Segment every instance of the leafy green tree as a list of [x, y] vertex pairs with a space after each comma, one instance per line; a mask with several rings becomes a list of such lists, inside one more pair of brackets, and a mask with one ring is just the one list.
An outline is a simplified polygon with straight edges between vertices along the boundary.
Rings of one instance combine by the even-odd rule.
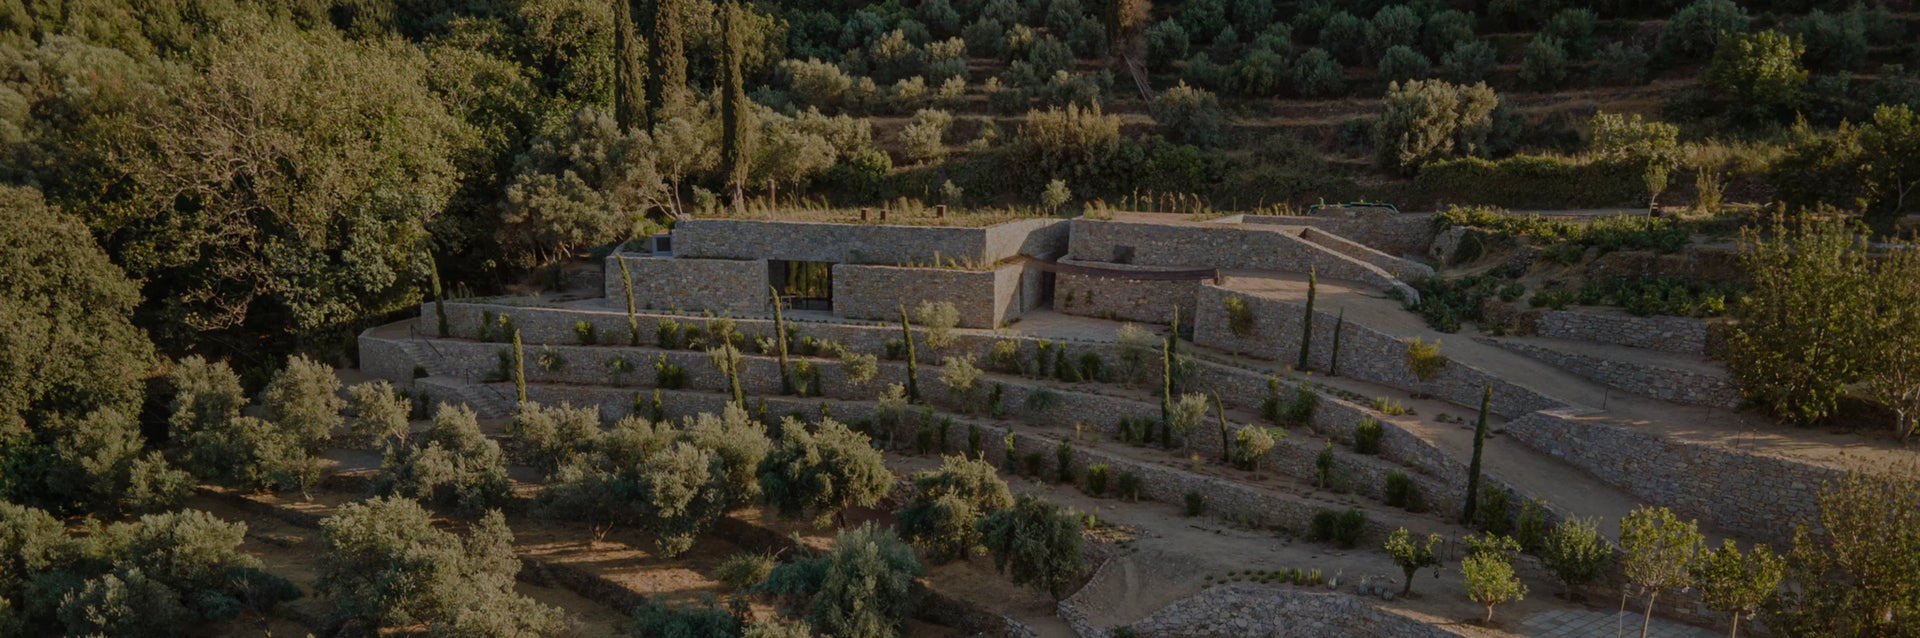
[[1071, 512], [1062, 510], [1036, 495], [1021, 494], [1012, 508], [994, 513], [979, 523], [982, 537], [997, 570], [1010, 575], [1014, 584], [1025, 585], [1051, 595], [1056, 601], [1088, 571], [1081, 548], [1083, 527], [1081, 519]]
[[1157, 22], [1146, 30], [1148, 63], [1155, 69], [1163, 70], [1172, 68], [1174, 63], [1186, 59], [1189, 53], [1190, 41], [1188, 31], [1175, 20], [1170, 19]]
[[1318, 40], [1319, 45], [1344, 64], [1362, 64], [1368, 57], [1368, 23], [1342, 10], [1329, 18], [1320, 32]]
[[205, 512], [190, 510], [148, 515], [134, 521], [104, 525], [89, 520], [85, 535], [69, 536], [64, 525], [43, 511], [0, 502], [0, 600], [9, 600], [12, 635], [104, 635], [144, 638], [177, 635], [199, 623], [232, 621], [244, 613], [265, 616], [277, 603], [299, 597], [299, 588], [262, 570], [258, 559], [238, 550], [246, 533], [246, 524], [225, 522]]
[[1566, 80], [1568, 59], [1562, 40], [1543, 33], [1532, 39], [1525, 51], [1519, 74], [1522, 81], [1536, 89], [1549, 90], [1557, 87]]
[[614, 44], [615, 67], [614, 82], [614, 104], [615, 118], [621, 130], [640, 129], [647, 128], [643, 50], [644, 44], [636, 35], [631, 0], [613, 0]]
[[1519, 602], [1529, 590], [1514, 574], [1510, 557], [1496, 552], [1473, 553], [1462, 561], [1461, 566], [1468, 598], [1485, 606], [1488, 612], [1482, 624], [1491, 623], [1495, 605], [1511, 602]]
[[288, 360], [285, 367], [275, 373], [261, 395], [260, 402], [265, 409], [266, 418], [298, 439], [308, 453], [322, 452], [332, 432], [342, 424], [341, 411], [347, 403], [339, 397], [340, 383], [332, 367], [297, 354]]
[[1870, 46], [1863, 12], [1849, 11], [1837, 14], [1829, 14], [1816, 7], [1791, 26], [1791, 33], [1806, 46], [1805, 59], [1811, 64], [1833, 71], [1852, 69], [1867, 58]]
[[1792, 635], [1819, 636], [1905, 636], [1920, 619], [1920, 605], [1912, 593], [1920, 590], [1920, 572], [1909, 568], [1920, 555], [1920, 491], [1909, 468], [1889, 468], [1883, 475], [1855, 472], [1821, 488], [1818, 519], [1795, 530], [1793, 550], [1787, 555], [1786, 584], [1780, 590], [1781, 601], [1771, 607], [1764, 620], [1771, 630]]
[[1730, 33], [1719, 40], [1710, 63], [1701, 78], [1703, 84], [1722, 95], [1729, 102], [1745, 108], [1767, 109], [1790, 108], [1802, 101], [1807, 74], [1799, 62], [1806, 48], [1795, 37], [1769, 30], [1754, 34]]
[[1376, 51], [1388, 50], [1397, 45], [1411, 48], [1419, 46], [1423, 22], [1420, 15], [1410, 6], [1401, 4], [1390, 4], [1382, 7], [1376, 12], [1367, 28], [1368, 43]]
[[781, 516], [796, 517], [812, 511], [817, 526], [824, 526], [837, 518], [845, 508], [853, 506], [872, 506], [889, 491], [893, 478], [880, 453], [871, 446], [867, 437], [832, 419], [822, 419], [813, 431], [797, 425], [781, 428], [779, 445], [759, 464], [759, 478], [762, 491]]
[[680, 638], [737, 638], [741, 636], [741, 621], [728, 611], [717, 606], [711, 598], [698, 605], [684, 601], [671, 605], [656, 601], [648, 601], [634, 610], [631, 636], [674, 636]]
[[197, 475], [244, 489], [307, 489], [317, 482], [319, 475], [318, 461], [310, 455], [308, 433], [240, 413], [246, 404], [237, 376], [225, 362], [208, 363], [198, 355], [182, 360], [167, 377], [175, 391], [170, 428], [172, 442], [181, 449], [183, 465]]
[[1696, 0], [1673, 15], [1664, 25], [1657, 40], [1656, 51], [1663, 57], [1674, 61], [1697, 60], [1713, 53], [1722, 35], [1744, 33], [1750, 21], [1745, 9], [1730, 0]]
[[1610, 44], [1598, 54], [1598, 58], [1590, 74], [1590, 78], [1595, 85], [1638, 85], [1646, 83], [1648, 78], [1647, 69], [1650, 57], [1642, 48], [1615, 42]]
[[1620, 536], [1621, 566], [1629, 581], [1649, 596], [1641, 636], [1646, 637], [1654, 604], [1661, 590], [1692, 585], [1691, 571], [1697, 560], [1703, 539], [1694, 521], [1681, 522], [1669, 509], [1640, 506], [1622, 519]]
[[380, 494], [405, 496], [452, 508], [467, 515], [476, 515], [505, 503], [511, 494], [505, 459], [498, 445], [481, 434], [474, 412], [464, 405], [441, 404], [435, 413], [431, 426], [418, 437], [402, 445], [389, 447], [384, 455], [379, 476], [374, 480], [374, 491]]
[[936, 162], [945, 158], [947, 151], [944, 139], [953, 121], [953, 116], [946, 111], [935, 109], [921, 109], [915, 114], [910, 122], [901, 132], [901, 140], [908, 158], [920, 162], [927, 163]]
[[355, 417], [350, 427], [354, 434], [375, 443], [404, 442], [410, 435], [410, 421], [411, 407], [407, 400], [398, 395], [386, 381], [358, 383], [348, 389], [348, 406]]
[[1871, 316], [1873, 276], [1864, 253], [1855, 249], [1853, 233], [1844, 225], [1828, 222], [1811, 222], [1794, 232], [1779, 224], [1765, 233], [1750, 231], [1743, 233], [1742, 269], [1753, 284], [1732, 313], [1739, 320], [1727, 338], [1727, 364], [1743, 397], [1778, 416], [1803, 425], [1816, 423], [1834, 413], [1846, 386], [1858, 380], [1868, 364], [1860, 348], [1868, 324], [1859, 318]]
[[531, 452], [533, 465], [543, 473], [550, 474], [559, 466], [593, 450], [601, 432], [598, 407], [575, 408], [565, 403], [559, 406], [546, 407], [534, 402], [524, 402], [518, 406], [512, 421], [506, 426], [506, 433], [515, 437], [520, 445]]
[[1293, 77], [1296, 90], [1303, 96], [1316, 97], [1335, 94], [1342, 90], [1344, 83], [1344, 72], [1340, 64], [1326, 50], [1316, 47], [1305, 51], [1295, 62]]
[[333, 613], [347, 625], [370, 633], [384, 628], [422, 625], [442, 635], [494, 635], [539, 636], [558, 635], [565, 625], [564, 613], [513, 592], [515, 577], [521, 566], [512, 549], [513, 536], [498, 510], [490, 512], [470, 526], [465, 537], [434, 527], [430, 513], [412, 500], [399, 497], [377, 497], [364, 502], [349, 503], [321, 522], [321, 553], [314, 590], [332, 601]]
[[1124, 173], [1121, 155], [1120, 118], [1116, 116], [1103, 114], [1098, 105], [1085, 108], [1070, 104], [1063, 108], [1050, 107], [1045, 111], [1029, 111], [1019, 130], [1017, 139], [1008, 152], [1005, 165], [1021, 174], [1033, 175], [1035, 180], [1061, 180], [1076, 190], [1098, 190], [1100, 186], [1115, 183]]
[[1458, 43], [1441, 55], [1439, 76], [1451, 82], [1463, 85], [1483, 82], [1486, 78], [1498, 65], [1497, 53], [1490, 44], [1479, 40], [1472, 40]]
[[622, 129], [611, 114], [593, 107], [578, 110], [514, 159], [512, 182], [506, 187], [504, 209], [495, 237], [510, 263], [523, 267], [540, 266], [571, 257], [577, 249], [608, 243], [631, 233], [633, 220], [651, 210], [671, 205], [673, 185], [661, 164], [676, 161], [665, 157], [683, 151], [661, 147], [645, 129]]
[[1378, 68], [1380, 78], [1398, 81], [1425, 79], [1431, 71], [1431, 61], [1416, 50], [1406, 45], [1396, 45], [1389, 48], [1381, 55]]
[[939, 471], [917, 473], [914, 478], [918, 491], [913, 501], [897, 514], [900, 534], [904, 540], [921, 548], [931, 560], [940, 562], [963, 558], [980, 544], [979, 519], [1013, 506], [1013, 498], [1005, 482], [999, 478], [992, 464], [982, 460], [948, 455]]
[[919, 606], [925, 591], [916, 580], [924, 570], [909, 548], [898, 539], [891, 529], [878, 530], [868, 523], [857, 528], [836, 533], [833, 548], [825, 554], [802, 557], [776, 567], [759, 590], [807, 600], [807, 623], [824, 635], [880, 638], [905, 636], [907, 622]]
[[1599, 533], [1596, 525], [1589, 519], [1568, 518], [1556, 525], [1546, 539], [1540, 554], [1543, 565], [1565, 585], [1570, 599], [1575, 587], [1597, 580], [1612, 562], [1614, 551], [1612, 543]]
[[1595, 54], [1594, 33], [1596, 15], [1592, 9], [1575, 7], [1562, 9], [1555, 13], [1544, 26], [1540, 33], [1558, 40], [1563, 46], [1566, 53], [1575, 59], [1587, 59]]
[[632, 417], [617, 422], [611, 432], [597, 438], [590, 453], [577, 455], [561, 464], [538, 496], [535, 512], [546, 517], [586, 521], [604, 532], [616, 524], [641, 526], [654, 533], [664, 555], [678, 555], [690, 549], [698, 535], [726, 513], [750, 503], [757, 492], [752, 473], [769, 451], [764, 427], [751, 419], [744, 409], [730, 404], [722, 415], [703, 414], [688, 420], [681, 429]]
[[1869, 350], [1869, 364], [1864, 375], [1864, 395], [1886, 407], [1893, 415], [1895, 433], [1904, 442], [1920, 427], [1920, 288], [1909, 284], [1920, 279], [1920, 251], [1911, 243], [1903, 243], [1877, 258], [1874, 301], [1875, 310], [1868, 322], [1874, 348]]
[[1374, 124], [1375, 164], [1382, 168], [1410, 174], [1426, 163], [1451, 157], [1485, 154], [1487, 137], [1492, 129], [1492, 112], [1499, 102], [1494, 92], [1483, 84], [1460, 86], [1437, 80], [1415, 80], [1404, 83], [1391, 83], [1382, 102], [1382, 109]]
[[688, 59], [685, 52], [686, 29], [684, 24], [687, 11], [679, 0], [655, 0], [650, 7], [645, 38], [649, 48], [649, 72], [646, 79], [647, 112], [657, 123], [680, 113], [685, 109], [688, 90]]
[[1880, 223], [1908, 213], [1907, 205], [1920, 200], [1920, 167], [1920, 119], [1907, 104], [1878, 106], [1869, 125], [1861, 127], [1859, 140], [1864, 171], [1863, 192], [1866, 207], [1871, 217]]
[[1774, 598], [1784, 574], [1784, 563], [1765, 544], [1756, 544], [1749, 553], [1742, 555], [1733, 539], [1724, 539], [1720, 548], [1702, 552], [1699, 561], [1692, 568], [1690, 576], [1700, 589], [1701, 603], [1710, 610], [1731, 613], [1732, 635], [1737, 636], [1740, 616], [1753, 614]]
[[754, 131], [752, 124], [752, 105], [747, 97], [744, 59], [747, 54], [745, 37], [747, 10], [730, 1], [722, 6], [724, 38], [720, 102], [722, 137], [720, 152], [724, 183], [734, 191], [733, 204], [736, 208], [744, 207], [742, 191], [748, 178], [749, 160], [753, 155]]
[[150, 512], [169, 509], [185, 500], [191, 493], [193, 482], [191, 475], [170, 466], [158, 450], [145, 450], [137, 420], [115, 408], [104, 408], [79, 419], [55, 415], [40, 431], [52, 441], [49, 446], [26, 448], [34, 451], [11, 460], [17, 473], [34, 478], [17, 487], [39, 486], [30, 500], [57, 505], [57, 511], [80, 510], [105, 514], [121, 511]]
[[1453, 9], [1449, 9], [1434, 14], [1426, 19], [1422, 32], [1422, 41], [1424, 49], [1430, 56], [1443, 56], [1449, 52], [1458, 50], [1462, 44], [1469, 44], [1475, 42], [1475, 18], [1474, 14]]
[[1207, 147], [1221, 142], [1221, 129], [1226, 120], [1226, 115], [1212, 92], [1188, 86], [1183, 80], [1175, 87], [1162, 92], [1155, 96], [1149, 107], [1150, 114], [1170, 138], [1180, 143]]
[[1430, 567], [1434, 569], [1434, 574], [1437, 579], [1442, 562], [1435, 553], [1436, 547], [1445, 541], [1439, 534], [1429, 534], [1422, 544], [1416, 544], [1406, 528], [1400, 527], [1390, 534], [1383, 547], [1402, 570], [1405, 578], [1405, 584], [1401, 593], [1403, 597], [1411, 594], [1412, 582], [1416, 573], [1423, 568]]
[[5, 325], [6, 340], [0, 343], [0, 432], [31, 427], [54, 413], [78, 417], [106, 407], [135, 413], [141, 398], [140, 383], [153, 363], [153, 347], [131, 319], [142, 292], [93, 240], [80, 217], [47, 205], [36, 188], [0, 186], [0, 208], [7, 211], [7, 222], [0, 225], [0, 272], [6, 273], [6, 285], [0, 287], [0, 325]]

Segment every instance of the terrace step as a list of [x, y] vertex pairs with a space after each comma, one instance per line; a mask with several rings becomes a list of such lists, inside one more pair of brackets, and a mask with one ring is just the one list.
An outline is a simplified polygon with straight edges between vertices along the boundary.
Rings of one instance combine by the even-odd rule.
[[1701, 357], [1612, 344], [1541, 337], [1482, 337], [1477, 341], [1494, 345], [1536, 360], [1613, 389], [1637, 395], [1692, 405], [1732, 408], [1740, 405], [1740, 397], [1725, 366]]

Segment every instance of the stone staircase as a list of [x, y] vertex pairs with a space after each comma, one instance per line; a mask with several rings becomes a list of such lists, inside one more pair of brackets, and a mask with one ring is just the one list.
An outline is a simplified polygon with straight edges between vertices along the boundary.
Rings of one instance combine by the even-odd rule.
[[1589, 380], [1626, 393], [1692, 405], [1731, 408], [1740, 405], [1740, 397], [1724, 365], [1700, 357], [1611, 344], [1542, 337], [1481, 337], [1478, 341], [1499, 347], [1542, 362]]
[[472, 376], [474, 372], [456, 369], [432, 343], [424, 338], [397, 340], [402, 351], [429, 374], [426, 378], [416, 379], [416, 386], [425, 388], [438, 399], [465, 403], [482, 419], [511, 417], [516, 411], [515, 401], [497, 388], [485, 385]]

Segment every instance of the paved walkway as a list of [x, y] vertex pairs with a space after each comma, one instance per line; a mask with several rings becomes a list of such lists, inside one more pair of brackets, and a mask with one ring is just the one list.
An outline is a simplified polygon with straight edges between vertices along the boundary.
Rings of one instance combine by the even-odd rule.
[[[1547, 638], [1611, 638], [1631, 636], [1637, 638], [1644, 617], [1634, 612], [1615, 612], [1559, 609], [1536, 614], [1521, 622], [1518, 633], [1524, 636]], [[1713, 638], [1720, 636], [1718, 632], [1655, 618], [1652, 622], [1647, 635], [1651, 638]]]

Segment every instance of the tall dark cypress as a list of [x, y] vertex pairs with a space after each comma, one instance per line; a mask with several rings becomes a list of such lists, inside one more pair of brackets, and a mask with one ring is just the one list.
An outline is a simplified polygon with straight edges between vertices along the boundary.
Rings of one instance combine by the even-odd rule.
[[738, 208], [744, 206], [743, 191], [748, 177], [752, 128], [751, 115], [742, 69], [745, 52], [743, 9], [738, 4], [730, 2], [722, 7], [724, 20], [725, 46], [722, 74], [722, 138], [721, 159], [727, 186], [734, 190], [734, 206]]
[[1470, 524], [1475, 518], [1482, 472], [1482, 455], [1484, 442], [1488, 432], [1488, 417], [1491, 394], [1491, 384], [1485, 387], [1474, 434], [1467, 489], [1464, 502], [1463, 523]]
[[614, 83], [615, 118], [622, 131], [647, 127], [644, 78], [641, 56], [641, 44], [635, 32], [631, 0], [612, 0], [614, 7], [614, 30], [616, 63]]
[[1316, 298], [1317, 294], [1317, 270], [1310, 266], [1307, 296], [1302, 321], [1302, 334], [1298, 360], [1296, 369], [1304, 371], [1309, 369]]
[[647, 32], [651, 72], [646, 75], [646, 87], [647, 115], [655, 120], [664, 119], [679, 112], [687, 87], [687, 61], [684, 48], [683, 9], [679, 0], [653, 0], [648, 17]]

